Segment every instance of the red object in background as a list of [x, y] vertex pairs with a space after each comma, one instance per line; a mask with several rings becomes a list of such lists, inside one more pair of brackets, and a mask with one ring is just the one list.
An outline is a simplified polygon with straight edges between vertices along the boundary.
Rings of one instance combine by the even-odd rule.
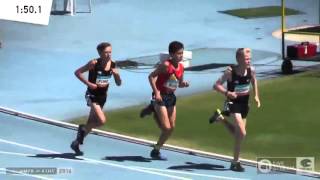
[[296, 58], [300, 59], [312, 57], [316, 55], [317, 46], [318, 45], [307, 42], [303, 42], [300, 44], [298, 44], [287, 46], [287, 55], [288, 57], [293, 59]]

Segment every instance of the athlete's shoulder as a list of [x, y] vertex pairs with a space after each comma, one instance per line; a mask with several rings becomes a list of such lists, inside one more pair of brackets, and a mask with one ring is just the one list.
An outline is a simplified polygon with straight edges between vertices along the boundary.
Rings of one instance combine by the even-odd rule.
[[250, 66], [250, 70], [253, 71], [255, 71], [255, 67], [254, 66]]
[[234, 66], [232, 65], [229, 66], [228, 65], [225, 71], [225, 73], [232, 73], [232, 72], [234, 68]]
[[250, 69], [251, 74], [255, 74], [256, 72], [256, 70], [254, 66], [250, 66], [249, 71]]
[[163, 60], [161, 64], [164, 66], [168, 67], [170, 64], [169, 60], [164, 60], [164, 62]]
[[98, 61], [96, 60], [98, 59], [94, 59], [90, 60], [87, 64], [87, 65], [89, 69], [90, 70], [94, 68]]
[[249, 71], [250, 69], [250, 75], [251, 77], [255, 77], [256, 73], [256, 70], [254, 66], [250, 66]]
[[89, 61], [88, 64], [93, 65], [97, 64], [98, 60], [97, 59], [93, 59]]
[[160, 62], [156, 65], [156, 71], [162, 73], [168, 72], [167, 71], [167, 70], [169, 66], [169, 63], [168, 65], [166, 61], [162, 61]]
[[112, 69], [116, 68], [116, 62], [112, 60], [111, 61], [111, 67]]
[[179, 69], [180, 67], [183, 71], [184, 69], [184, 64], [181, 62], [179, 62]]
[[167, 71], [168, 67], [169, 69], [170, 64], [169, 60], [164, 60], [166, 61], [162, 61], [159, 65], [160, 66], [158, 66], [160, 70], [161, 68], [161, 71]]

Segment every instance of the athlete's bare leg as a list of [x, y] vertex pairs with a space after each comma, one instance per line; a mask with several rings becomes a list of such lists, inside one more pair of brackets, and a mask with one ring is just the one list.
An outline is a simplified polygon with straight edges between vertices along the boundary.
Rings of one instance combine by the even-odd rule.
[[245, 137], [246, 135], [246, 131], [245, 124], [240, 113], [239, 113], [232, 114], [232, 115], [234, 119], [235, 127], [235, 140], [234, 157], [234, 161], [239, 161], [239, 157], [240, 151], [241, 143]]
[[173, 130], [171, 126], [171, 124], [168, 115], [168, 111], [166, 107], [164, 106], [160, 106], [156, 104], [154, 105], [157, 116], [160, 123], [161, 134], [158, 140], [157, 145], [159, 145], [161, 147], [167, 140], [170, 136]]

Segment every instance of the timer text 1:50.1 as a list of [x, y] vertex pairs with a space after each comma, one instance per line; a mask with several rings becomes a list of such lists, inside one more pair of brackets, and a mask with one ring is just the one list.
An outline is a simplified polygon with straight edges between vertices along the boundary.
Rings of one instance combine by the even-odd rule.
[[16, 5], [18, 6], [16, 6], [17, 14], [21, 13], [19, 14], [35, 13], [33, 14], [40, 13], [41, 13], [41, 6], [31, 6], [33, 5], [29, 6], [28, 5], [20, 6]]

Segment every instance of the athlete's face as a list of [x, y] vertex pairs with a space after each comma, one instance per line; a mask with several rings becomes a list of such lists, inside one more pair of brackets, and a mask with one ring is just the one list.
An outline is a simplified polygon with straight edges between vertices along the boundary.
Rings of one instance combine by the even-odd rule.
[[239, 59], [239, 64], [244, 67], [249, 68], [251, 63], [251, 49], [247, 48], [244, 48], [242, 55]]
[[173, 60], [176, 60], [174, 61], [179, 62], [183, 60], [183, 51], [184, 49], [183, 48], [177, 51], [171, 55]]
[[112, 52], [112, 48], [113, 47], [109, 46], [107, 47], [103, 50], [104, 51], [99, 52], [100, 57], [103, 59], [107, 60], [111, 59]]

